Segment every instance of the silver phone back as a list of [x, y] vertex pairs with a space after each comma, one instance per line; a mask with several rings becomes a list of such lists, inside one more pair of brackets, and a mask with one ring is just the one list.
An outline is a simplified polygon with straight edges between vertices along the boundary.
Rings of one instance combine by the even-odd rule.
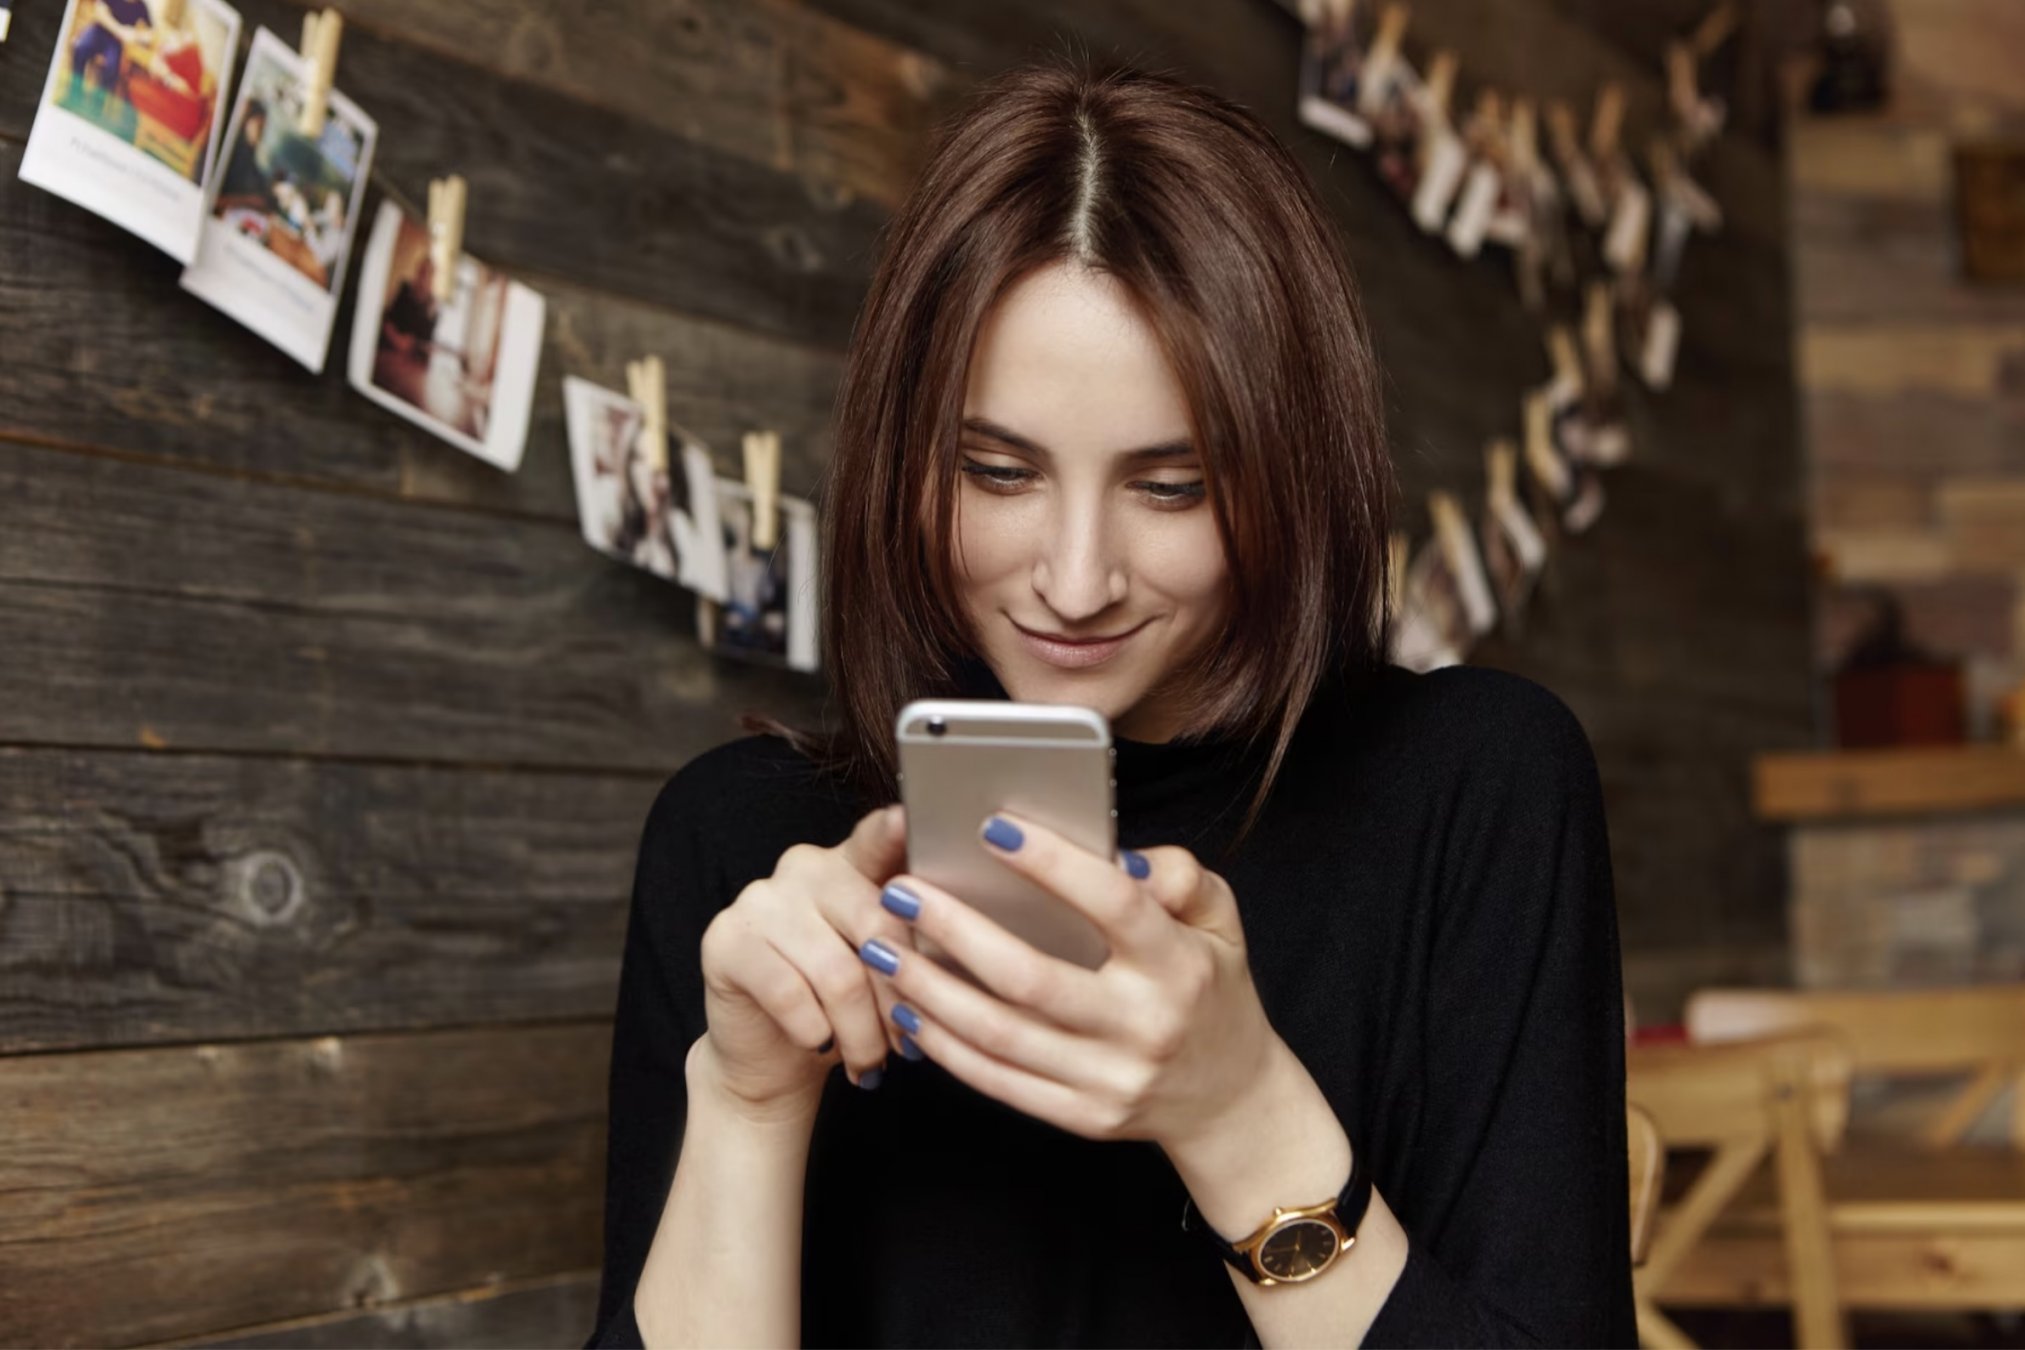
[[[1114, 753], [1108, 720], [1098, 711], [1073, 705], [1026, 703], [996, 699], [922, 699], [906, 704], [895, 721], [901, 788], [907, 819], [908, 870], [954, 895], [1038, 949], [1093, 970], [1107, 960], [1110, 948], [1099, 930], [1067, 902], [1020, 876], [990, 852], [979, 836], [984, 821], [993, 811], [1008, 810], [1047, 826], [1106, 860], [1115, 856]], [[917, 949], [958, 973], [966, 973], [925, 934], [914, 933]], [[940, 735], [929, 729], [939, 719]]]

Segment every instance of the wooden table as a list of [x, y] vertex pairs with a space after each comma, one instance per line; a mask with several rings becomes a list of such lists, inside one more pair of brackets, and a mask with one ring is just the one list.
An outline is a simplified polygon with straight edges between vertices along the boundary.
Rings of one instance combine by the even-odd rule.
[[[1929, 1152], [1897, 1143], [1853, 1140], [1821, 1159], [1839, 1301], [1846, 1309], [2025, 1309], [2025, 1153], [2002, 1146], [1961, 1145]], [[1744, 1190], [1658, 1290], [1658, 1302], [1672, 1306], [1732, 1306], [1790, 1302], [1776, 1194], [1769, 1175], [1760, 1175]]]

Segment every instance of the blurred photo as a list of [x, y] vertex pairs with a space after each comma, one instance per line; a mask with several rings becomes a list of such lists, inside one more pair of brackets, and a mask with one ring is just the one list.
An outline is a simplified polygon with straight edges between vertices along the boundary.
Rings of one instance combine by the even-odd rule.
[[203, 187], [219, 138], [219, 124], [240, 25], [238, 13], [218, 0], [70, 0], [21, 169], [21, 177], [88, 208], [187, 262], [192, 255], [202, 222]]
[[725, 654], [784, 664], [796, 670], [817, 670], [817, 575], [815, 513], [807, 500], [784, 496], [778, 499], [780, 513], [776, 547], [766, 551], [753, 546], [752, 494], [743, 482], [719, 478], [716, 483], [725, 554], [729, 569], [729, 599], [723, 604], [699, 598], [698, 627], [704, 646]]
[[541, 344], [545, 305], [541, 295], [465, 254], [457, 259], [448, 296], [438, 299], [429, 228], [390, 201], [382, 203], [363, 258], [358, 308], [353, 327], [349, 379], [362, 394], [474, 455], [510, 471], [517, 467], [523, 453]]
[[315, 137], [301, 133], [303, 63], [298, 53], [264, 28], [256, 32], [223, 147], [197, 252], [182, 285], [256, 331], [312, 369], [321, 371], [377, 134], [376, 124], [340, 92], [330, 91], [324, 128]]

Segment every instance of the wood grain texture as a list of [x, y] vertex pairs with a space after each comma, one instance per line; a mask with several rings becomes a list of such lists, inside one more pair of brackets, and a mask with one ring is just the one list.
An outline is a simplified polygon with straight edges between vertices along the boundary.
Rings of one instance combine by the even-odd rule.
[[[366, 28], [345, 35], [338, 85], [383, 126], [374, 170], [415, 202], [424, 200], [429, 179], [451, 169], [467, 177], [470, 195], [464, 246], [474, 255], [517, 271], [546, 276], [805, 342], [842, 347], [869, 273], [874, 233], [885, 212], [869, 201], [849, 201], [789, 174], [551, 91], [388, 38]], [[0, 135], [25, 138], [46, 70], [44, 62], [11, 60], [0, 64]], [[36, 6], [22, 11], [9, 51], [49, 52], [54, 46], [60, 7]], [[239, 6], [247, 35], [263, 23], [293, 42], [303, 9], [285, 0], [251, 0]]]
[[956, 81], [934, 61], [787, 0], [689, 0], [675, 7], [634, 0], [562, 13], [509, 0], [440, 0], [421, 6], [402, 0], [356, 0], [346, 6], [347, 21], [457, 60], [531, 82], [760, 165], [793, 174], [819, 192], [862, 196], [889, 208], [898, 202], [919, 168], [930, 127]]
[[694, 640], [694, 599], [687, 591], [593, 553], [572, 526], [540, 521], [509, 522], [475, 514], [0, 443], [0, 688], [0, 742], [196, 749], [666, 772], [736, 732], [735, 712], [744, 705], [813, 714], [821, 684], [807, 675], [711, 655]]
[[2025, 802], [2025, 752], [2001, 745], [1964, 745], [1770, 755], [1759, 758], [1755, 768], [1755, 801], [1760, 818], [1778, 821], [1820, 820], [1947, 813], [2014, 807]]
[[594, 1321], [599, 1277], [596, 1270], [508, 1285], [489, 1285], [453, 1294], [360, 1311], [278, 1323], [230, 1334], [161, 1344], [228, 1350], [453, 1350], [573, 1350], [582, 1345]]
[[[565, 521], [577, 519], [561, 398], [561, 377], [575, 374], [622, 390], [625, 361], [658, 351], [668, 364], [670, 417], [712, 446], [722, 475], [740, 476], [739, 435], [762, 425], [781, 432], [784, 492], [813, 493], [829, 448], [829, 416], [841, 359], [839, 353], [553, 280], [539, 282], [549, 307], [526, 453], [517, 472], [503, 473], [357, 397], [339, 373], [353, 312], [348, 303], [336, 326], [332, 371], [315, 380], [266, 342], [180, 291], [178, 266], [117, 228], [17, 179], [20, 146], [0, 141], [0, 294], [0, 348], [7, 352], [7, 397], [0, 401], [0, 436], [95, 447], [281, 479]], [[91, 340], [81, 340], [74, 317], [87, 308], [94, 315]]]
[[0, 1054], [197, 1040], [433, 1027], [610, 1015], [640, 830], [660, 783], [655, 776], [408, 768], [279, 758], [0, 748], [0, 985]]
[[0, 1058], [0, 1098], [10, 1102], [8, 1145], [0, 1154], [0, 1247], [7, 1251], [8, 1296], [0, 1301], [0, 1341], [49, 1346], [132, 1344], [371, 1305], [595, 1266], [600, 1240], [604, 1084], [609, 1022]]

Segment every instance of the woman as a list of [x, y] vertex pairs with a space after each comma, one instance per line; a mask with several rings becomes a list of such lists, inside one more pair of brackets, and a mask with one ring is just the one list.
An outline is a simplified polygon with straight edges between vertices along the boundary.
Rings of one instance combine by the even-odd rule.
[[[843, 715], [835, 734], [752, 735], [696, 757], [660, 793], [642, 840], [614, 1031], [604, 1279], [592, 1344], [1022, 1345], [1631, 1344], [1620, 990], [1607, 841], [1593, 758], [1579, 724], [1554, 695], [1516, 676], [1457, 667], [1421, 677], [1384, 663], [1388, 495], [1378, 376], [1348, 272], [1310, 185], [1267, 130], [1217, 95], [1135, 72], [1035, 68], [1002, 76], [949, 128], [889, 233], [849, 355], [824, 493], [825, 663]], [[1092, 917], [1114, 953], [1095, 973], [1044, 956], [905, 870], [890, 728], [903, 701], [935, 693], [1084, 703], [1113, 720], [1120, 858], [1098, 859], [1025, 819], [979, 822], [996, 855]], [[1333, 1215], [1356, 1240], [1280, 1243], [1268, 1268], [1228, 1249], [1297, 1206]], [[911, 953], [918, 929], [958, 956], [980, 988]]]

